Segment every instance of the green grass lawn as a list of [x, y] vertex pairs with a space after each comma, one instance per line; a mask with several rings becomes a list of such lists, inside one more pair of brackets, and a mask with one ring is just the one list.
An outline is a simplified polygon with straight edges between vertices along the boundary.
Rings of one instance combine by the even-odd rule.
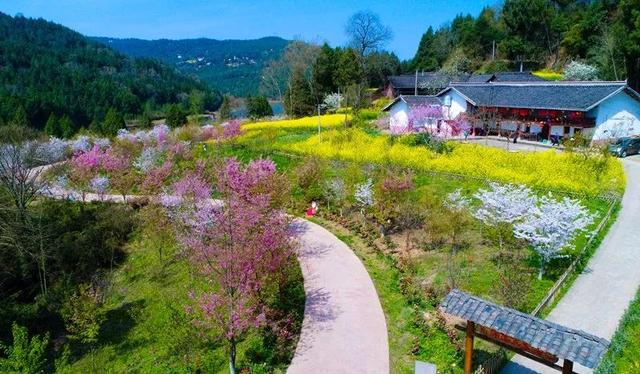
[[619, 326], [617, 331], [612, 340], [609, 350], [595, 372], [597, 374], [631, 374], [640, 373], [640, 292], [638, 292], [636, 298], [629, 307]]
[[[105, 303], [106, 319], [101, 328], [99, 338], [93, 351], [84, 346], [82, 351], [73, 352], [80, 358], [71, 365], [71, 372], [95, 372], [96, 367], [101, 372], [163, 372], [180, 373], [203, 372], [221, 373], [228, 372], [228, 358], [225, 348], [218, 343], [208, 341], [202, 337], [203, 331], [194, 327], [185, 311], [185, 305], [190, 304], [188, 294], [201, 279], [191, 273], [193, 270], [185, 258], [177, 253], [177, 248], [173, 241], [166, 237], [161, 240], [150, 239], [148, 233], [137, 232], [126, 248], [126, 260], [112, 275], [107, 299]], [[285, 369], [289, 362], [274, 362], [272, 352], [264, 352], [271, 349], [259, 333], [247, 337], [238, 347], [238, 368], [251, 368], [253, 372], [278, 372]], [[300, 274], [300, 286], [291, 300], [299, 305], [300, 318], [304, 307], [304, 294]], [[164, 251], [160, 261], [159, 247]]]

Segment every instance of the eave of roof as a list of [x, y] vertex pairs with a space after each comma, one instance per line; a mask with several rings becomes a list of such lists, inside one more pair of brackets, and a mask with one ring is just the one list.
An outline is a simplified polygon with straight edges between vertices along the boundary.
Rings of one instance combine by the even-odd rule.
[[467, 101], [472, 104], [472, 105], [477, 106], [476, 102], [464, 94], [454, 87], [452, 85], [454, 84], [452, 83], [453, 84], [448, 87], [447, 87], [435, 95], [436, 96], [440, 97], [443, 94], [450, 90], [454, 90], [456, 92], [461, 96]]
[[405, 100], [401, 97], [404, 95], [399, 95], [392, 101], [381, 109], [381, 111], [386, 111], [389, 109], [400, 100], [404, 101]]
[[[597, 82], [493, 82], [484, 84], [476, 83], [452, 83], [449, 88], [454, 89], [474, 106], [489, 107], [560, 110], [569, 111], [580, 111], [587, 112], [609, 98], [624, 90], [628, 87], [624, 81], [599, 81]], [[525, 94], [516, 88], [527, 90]], [[440, 95], [447, 91], [443, 90]]]
[[436, 105], [442, 105], [438, 97], [434, 95], [400, 95], [380, 110], [384, 111], [388, 110], [399, 101], [403, 101], [405, 103], [410, 106], [415, 105], [410, 101], [420, 101], [420, 99], [424, 99], [424, 101], [428, 101], [431, 99], [436, 99], [439, 103]]
[[589, 368], [593, 368], [597, 366], [608, 348], [609, 344], [607, 340], [582, 331], [563, 326], [508, 308], [504, 307], [454, 289], [444, 299], [438, 308], [445, 314], [466, 320], [508, 336], [561, 359], [568, 359]]

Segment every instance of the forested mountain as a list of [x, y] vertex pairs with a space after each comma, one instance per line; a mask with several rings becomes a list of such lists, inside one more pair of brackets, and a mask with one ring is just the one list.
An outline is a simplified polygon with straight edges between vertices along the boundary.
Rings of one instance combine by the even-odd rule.
[[550, 68], [560, 70], [571, 60], [580, 60], [596, 67], [600, 79], [628, 79], [631, 86], [640, 89], [640, 0], [505, 0], [501, 7], [483, 9], [477, 17], [459, 14], [452, 22], [436, 30], [429, 28], [423, 35], [416, 54], [412, 61], [404, 66], [404, 71], [423, 70], [459, 70], [485, 72], [518, 69], [521, 62], [525, 69]]
[[202, 38], [196, 39], [170, 40], [164, 39], [156, 40], [124, 39], [93, 37], [97, 41], [103, 43], [129, 56], [154, 58], [176, 67], [182, 72], [195, 75], [221, 92], [240, 96], [257, 95], [262, 69], [269, 60], [279, 59], [289, 41], [278, 37], [266, 37], [254, 40], [219, 40]]
[[41, 130], [49, 118], [63, 118], [67, 133], [72, 133], [81, 127], [100, 126], [109, 111], [111, 118], [119, 118], [147, 114], [161, 109], [168, 104], [174, 103], [187, 107], [190, 97], [197, 97], [203, 108], [216, 109], [221, 100], [220, 95], [205, 84], [181, 74], [173, 68], [149, 59], [133, 59], [60, 25], [40, 19], [31, 19], [20, 16], [12, 17], [0, 12], [0, 123], [28, 124]]

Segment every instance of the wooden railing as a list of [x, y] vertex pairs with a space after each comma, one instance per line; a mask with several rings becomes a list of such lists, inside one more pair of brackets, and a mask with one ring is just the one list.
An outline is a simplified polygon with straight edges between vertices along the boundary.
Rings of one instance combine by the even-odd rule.
[[474, 374], [496, 374], [500, 372], [504, 364], [507, 359], [506, 351], [501, 347], [497, 352], [491, 355], [491, 357], [478, 366], [474, 372]]

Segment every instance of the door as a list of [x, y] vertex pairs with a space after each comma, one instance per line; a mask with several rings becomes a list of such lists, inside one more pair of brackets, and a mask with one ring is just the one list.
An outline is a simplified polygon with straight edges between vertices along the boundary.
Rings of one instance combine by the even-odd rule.
[[542, 127], [540, 134], [542, 140], [543, 139], [549, 139], [550, 128], [549, 124], [547, 124], [545, 123]]

